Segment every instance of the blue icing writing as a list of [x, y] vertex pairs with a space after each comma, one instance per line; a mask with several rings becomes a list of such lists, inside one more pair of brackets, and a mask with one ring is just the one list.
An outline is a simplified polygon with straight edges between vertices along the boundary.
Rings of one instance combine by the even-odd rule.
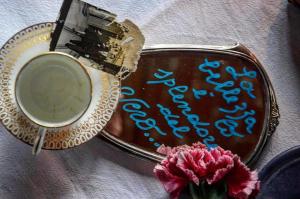
[[245, 124], [247, 125], [246, 128], [247, 132], [250, 134], [254, 133], [253, 132], [253, 128], [255, 123], [256, 123], [256, 120], [253, 116], [257, 113], [253, 110], [249, 110], [251, 111], [245, 111], [242, 115], [234, 117], [232, 116], [227, 115], [225, 116], [227, 119], [236, 120], [244, 120]]
[[[130, 99], [120, 99], [120, 102], [135, 102], [140, 103], [145, 106], [145, 107], [149, 109], [150, 107], [150, 105], [143, 100], [134, 98]], [[132, 106], [133, 106], [137, 109], [138, 109], [142, 106], [139, 104], [132, 104]]]
[[173, 72], [166, 71], [162, 69], [158, 69], [159, 70], [157, 71], [161, 73], [154, 73], [154, 77], [158, 78], [159, 79], [165, 79], [165, 78], [173, 75]]
[[[147, 84], [159, 84], [163, 83], [165, 85], [169, 87], [171, 87], [175, 86], [176, 82], [177, 81], [173, 78], [171, 79], [160, 80], [152, 81], [147, 81]], [[173, 75], [173, 72], [170, 72], [160, 69], [157, 70], [161, 73], [154, 73], [154, 76], [159, 79], [163, 79], [172, 75]]]
[[124, 86], [122, 87], [121, 88], [121, 94], [124, 95], [131, 96], [135, 94], [135, 90], [130, 87]]
[[[187, 87], [189, 86], [177, 86], [170, 88], [168, 91], [168, 92], [171, 96], [172, 93], [177, 91], [182, 93], [187, 92], [189, 88]], [[184, 94], [183, 96], [182, 94], [183, 97], [179, 98], [182, 99], [184, 98]]]
[[205, 90], [198, 90], [193, 88], [193, 93], [195, 98], [197, 99], [201, 99], [201, 97], [207, 95], [207, 91]]
[[[137, 116], [145, 117], [148, 115], [144, 112], [142, 111], [138, 111], [135, 109], [140, 109], [143, 107], [139, 104], [135, 103], [130, 103], [128, 104], [124, 104], [122, 108], [123, 110], [133, 114], [130, 115], [130, 118], [134, 121], [135, 121], [136, 126], [141, 129], [142, 131], [143, 129], [143, 127], [141, 128], [141, 124], [139, 119], [136, 119]], [[122, 87], [121, 88], [121, 94], [124, 95], [131, 96], [135, 94], [135, 90], [130, 87], [124, 86]], [[139, 99], [130, 99], [132, 100], [125, 99], [121, 99], [120, 102], [138, 102], [145, 106], [146, 108], [150, 108], [150, 105], [144, 101]], [[160, 145], [160, 144], [156, 142], [153, 144], [155, 147], [159, 147]], [[149, 137], [150, 135], [150, 133], [146, 133], [145, 131], [144, 135], [145, 137]], [[165, 134], [158, 128], [153, 128], [156, 129], [161, 134]], [[151, 138], [152, 141], [148, 140], [151, 142], [154, 142], [154, 138]], [[130, 109], [130, 107], [134, 109], [135, 110]], [[147, 124], [147, 121], [146, 122]], [[149, 121], [148, 122], [149, 124]], [[147, 130], [147, 127], [146, 128]]]
[[[123, 105], [122, 108], [125, 111], [129, 113], [136, 113], [131, 115], [134, 117], [134, 115], [137, 115], [143, 117], [147, 116], [147, 113], [146, 113], [142, 111], [138, 111], [138, 109], [142, 109], [142, 106], [140, 104], [132, 103], [127, 103]], [[121, 100], [120, 100], [120, 102], [125, 102]], [[127, 100], [127, 102], [131, 102], [129, 101]]]
[[156, 147], [160, 147], [160, 144], [158, 143], [154, 143], [155, 148]]
[[144, 131], [155, 129], [158, 133], [162, 135], [166, 135], [166, 133], [161, 130], [156, 124], [156, 120], [152, 118], [144, 118], [148, 115], [146, 113], [135, 109], [132, 110], [128, 108], [130, 106], [135, 108], [138, 106], [128, 103], [130, 104], [124, 104], [122, 108], [125, 111], [131, 113], [129, 117], [133, 120], [138, 128]]
[[[231, 104], [239, 101], [239, 95], [242, 91], [246, 92], [251, 99], [255, 99], [253, 82], [242, 80], [237, 88], [234, 80], [238, 80], [238, 78], [243, 77], [254, 79], [257, 75], [255, 71], [248, 71], [246, 67], [243, 68], [242, 72], [238, 72], [234, 67], [228, 65], [225, 69], [227, 73], [231, 75], [232, 79], [224, 82], [217, 82], [221, 78], [221, 74], [212, 70], [217, 69], [221, 66], [221, 61], [209, 61], [206, 58], [203, 63], [198, 66], [198, 70], [209, 75], [205, 79], [206, 82], [214, 86], [214, 92], [199, 89], [191, 88], [195, 99], [200, 100], [202, 97], [207, 96], [214, 97], [216, 92], [221, 93], [222, 97], [226, 103], [234, 105], [233, 108], [218, 108], [219, 112], [225, 114], [224, 118], [213, 122], [215, 128], [219, 130], [220, 134], [225, 137], [238, 137], [242, 138], [245, 136], [237, 131], [240, 121], [244, 121], [246, 125], [246, 129], [249, 134], [253, 133], [253, 129], [256, 122], [255, 116], [256, 112], [253, 110], [247, 111], [247, 102], [243, 102], [240, 104]], [[217, 146], [214, 136], [210, 135], [207, 128], [211, 125], [209, 122], [201, 121], [200, 116], [192, 113], [192, 110], [189, 104], [185, 99], [185, 93], [191, 89], [185, 85], [176, 85], [176, 80], [173, 76], [173, 72], [168, 71], [161, 69], [159, 69], [152, 75], [157, 79], [148, 81], [145, 83], [152, 85], [162, 84], [168, 87], [168, 93], [177, 107], [196, 131], [197, 136], [203, 138], [203, 143], [209, 148], [213, 148]], [[143, 108], [150, 109], [150, 105], [144, 100], [136, 98], [130, 99], [121, 99], [120, 101], [125, 103], [122, 108], [126, 112], [130, 113], [130, 117], [135, 123], [138, 128], [144, 131], [148, 131], [154, 128], [160, 135], [167, 135], [157, 125], [156, 121], [152, 118], [147, 118], [147, 113], [142, 110]], [[160, 104], [156, 104], [160, 112], [166, 120], [168, 125], [172, 130], [173, 135], [179, 139], [183, 139], [187, 132], [191, 130], [189, 126], [179, 126], [180, 115], [174, 115], [170, 109]], [[127, 87], [122, 87], [122, 95], [133, 96], [135, 93], [134, 89]], [[143, 132], [145, 137], [156, 147], [161, 145], [152, 138], [148, 132]]]
[[240, 105], [235, 105], [233, 110], [226, 109], [222, 108], [219, 108], [219, 111], [222, 112], [227, 113], [231, 113], [233, 114], [239, 112], [237, 111], [241, 111], [246, 110], [247, 106], [247, 104], [248, 103], [244, 102]]
[[[215, 87], [214, 89], [218, 92], [222, 93], [222, 96], [226, 102], [227, 103], [237, 102], [239, 98], [237, 96], [240, 92], [240, 88], [231, 88], [234, 86], [234, 82], [232, 81], [228, 81], [221, 83], [214, 80], [214, 79], [218, 79], [222, 76], [218, 73], [214, 73], [210, 68], [219, 68], [221, 65], [222, 64], [218, 61], [208, 61], [206, 58], [203, 63], [198, 66], [198, 68], [201, 72], [210, 74], [209, 75], [205, 80], [208, 83], [216, 86]], [[229, 88], [231, 90], [226, 90], [225, 88]]]
[[169, 87], [175, 86], [176, 82], [175, 84], [176, 80], [174, 78], [172, 79], [163, 80], [157, 81], [147, 81], [147, 84], [159, 84], [163, 83], [165, 85]]
[[228, 137], [236, 136], [237, 137], [243, 137], [245, 136], [237, 132], [236, 131], [237, 126], [238, 128], [238, 123], [236, 121], [229, 119], [221, 119], [215, 122], [215, 126], [220, 132], [223, 136]]
[[214, 137], [210, 135], [211, 136], [207, 136], [207, 137], [203, 139], [203, 143], [209, 148], [207, 149], [212, 149], [217, 147], [218, 145], [213, 142], [215, 142], [215, 138]]
[[238, 95], [240, 93], [240, 89], [239, 88], [235, 88], [231, 90], [226, 90], [222, 88], [226, 87], [224, 88], [228, 87], [232, 87], [234, 84], [234, 82], [232, 81], [229, 81], [225, 82], [216, 86], [215, 89], [217, 91], [223, 93], [222, 95], [224, 99], [225, 99], [227, 103], [237, 102], [240, 99], [234, 95]]
[[145, 138], [146, 137], [149, 137], [151, 135], [148, 133], [144, 133]]
[[241, 81], [240, 86], [244, 91], [246, 91], [250, 98], [255, 99], [256, 97], [252, 92], [254, 91], [253, 84], [252, 82], [246, 81]]
[[200, 100], [202, 96], [206, 96], [207, 95], [207, 91], [205, 90], [200, 90], [193, 88], [192, 90], [195, 98], [199, 100]]
[[235, 117], [226, 115], [226, 118], [234, 120], [240, 120], [244, 119], [248, 116], [252, 116], [255, 115], [256, 112], [253, 110], [249, 110], [251, 111], [246, 111], [242, 114], [244, 115], [237, 116]]
[[188, 120], [193, 126], [196, 130], [196, 133], [198, 130], [201, 131], [201, 127], [200, 129], [199, 126], [209, 126], [210, 124], [206, 122], [202, 122], [201, 123], [200, 118], [198, 115], [189, 113], [192, 110], [189, 105], [184, 99], [184, 94], [180, 94], [183, 93], [185, 93], [188, 89], [188, 87], [186, 86], [176, 86], [174, 87], [169, 89], [168, 92], [171, 97], [172, 97], [172, 101], [177, 104], [178, 104], [177, 107], [182, 110], [181, 111], [187, 118]]
[[240, 77], [248, 77], [253, 79], [256, 78], [257, 74], [256, 71], [247, 71], [247, 69], [245, 66], [243, 69], [243, 73], [237, 73], [235, 69], [236, 68], [234, 68], [231, 66], [227, 66], [225, 70], [233, 77], [233, 79], [237, 80]]
[[[182, 85], [176, 86], [176, 81], [174, 78], [168, 79], [160, 79], [166, 77], [170, 78], [171, 74], [170, 72], [160, 69], [157, 71], [163, 74], [155, 73], [154, 75], [155, 77], [159, 79], [160, 80], [147, 81], [147, 84], [163, 84], [168, 87], [169, 87], [168, 92], [168, 94], [172, 97], [172, 101], [177, 104], [177, 108], [181, 109], [182, 114], [185, 115], [190, 124], [191, 124], [196, 131], [197, 135], [203, 138], [203, 142], [208, 146], [206, 147], [212, 148], [217, 146], [217, 144], [213, 143], [216, 139], [212, 136], [207, 136], [209, 135], [209, 131], [204, 127], [206, 127], [210, 125], [210, 123], [201, 121], [199, 116], [195, 114], [190, 113], [192, 109], [190, 108], [189, 103], [184, 100], [184, 94], [189, 90], [189, 86]], [[171, 121], [172, 125], [178, 124], [173, 122], [175, 121]], [[213, 65], [212, 67], [217, 67], [217, 65]], [[178, 136], [182, 137], [182, 134]]]
[[177, 119], [181, 118], [180, 117], [180, 116], [172, 114], [171, 110], [170, 109], [165, 107], [160, 104], [157, 104], [157, 106], [160, 110], [160, 112], [164, 117], [166, 120], [168, 124], [172, 129], [173, 134], [178, 138], [182, 139], [184, 137], [179, 133], [185, 133], [190, 131], [190, 128], [186, 126], [179, 126], [181, 127], [175, 126], [179, 123]]
[[[236, 105], [235, 104], [234, 109], [230, 110], [229, 109], [219, 108], [219, 111], [225, 113], [230, 114], [234, 114], [240, 111], [244, 111], [243, 115], [232, 117], [234, 116], [227, 115], [224, 117], [230, 120], [230, 123], [234, 123], [234, 120], [244, 120], [245, 124], [247, 125], [246, 129], [249, 134], [251, 134], [253, 131], [254, 124], [256, 123], [256, 119], [253, 117], [251, 116], [254, 116], [256, 112], [254, 110], [246, 111], [245, 111], [247, 108], [247, 104], [248, 103], [244, 102], [240, 105]], [[232, 134], [232, 135], [236, 135], [234, 131]], [[236, 126], [234, 125], [233, 125], [231, 126]], [[220, 129], [220, 126], [219, 127]], [[230, 131], [230, 128], [229, 129]]]
[[[208, 61], [206, 58], [203, 63], [198, 66], [199, 70], [204, 73], [208, 73], [209, 76], [205, 79], [207, 83], [211, 84], [215, 86], [214, 90], [215, 90], [221, 93], [223, 98], [226, 102], [228, 104], [236, 102], [240, 99], [238, 96], [242, 90], [246, 92], [250, 98], [255, 99], [255, 95], [253, 94], [254, 88], [253, 83], [245, 80], [240, 82], [240, 88], [234, 88], [235, 82], [230, 80], [222, 83], [215, 81], [221, 77], [220, 73], [216, 73], [212, 70], [220, 67], [222, 62], [216, 61]], [[226, 114], [225, 118], [219, 120], [214, 123], [215, 127], [219, 130], [222, 135], [226, 137], [230, 137], [234, 136], [239, 137], [245, 137], [236, 131], [236, 129], [238, 126], [238, 120], [244, 120], [246, 127], [247, 132], [251, 134], [253, 132], [253, 128], [256, 121], [254, 117], [251, 116], [255, 115], [255, 110], [246, 111], [247, 106], [247, 103], [244, 102], [240, 105], [235, 105], [233, 109], [229, 109], [219, 108], [219, 111]], [[256, 71], [249, 71], [244, 67], [242, 73], [238, 73], [235, 68], [231, 66], [227, 66], [226, 71], [231, 75], [234, 80], [236, 80], [240, 77], [256, 78]], [[200, 95], [204, 93], [201, 92], [196, 92], [199, 90], [193, 90], [195, 98], [200, 99]], [[227, 114], [235, 114], [240, 111], [244, 111], [246, 112], [239, 116], [231, 116]]]
[[193, 125], [194, 126], [196, 127], [201, 126], [208, 126], [211, 124], [207, 122], [202, 122], [200, 121], [200, 117], [196, 114], [186, 113], [189, 111], [183, 110], [182, 111], [182, 112]]
[[[141, 110], [144, 106], [148, 109], [151, 108], [149, 104], [143, 100], [135, 98], [130, 98], [132, 99], [121, 99], [120, 102], [125, 102], [125, 104], [123, 104], [122, 109], [127, 112], [130, 113], [130, 119], [132, 119], [135, 123], [138, 128], [144, 131], [155, 129], [158, 133], [162, 135], [166, 135], [166, 133], [161, 130], [156, 124], [156, 123], [155, 119], [151, 118], [146, 118], [147, 114], [147, 113]], [[122, 92], [120, 92], [124, 95], [126, 95], [126, 94], [130, 96], [135, 94], [135, 90], [130, 87], [122, 87]]]
[[247, 125], [246, 129], [249, 134], [252, 134], [253, 132], [253, 128], [256, 122], [256, 119], [255, 118], [250, 116], [251, 117], [248, 117], [244, 120], [246, 125]]

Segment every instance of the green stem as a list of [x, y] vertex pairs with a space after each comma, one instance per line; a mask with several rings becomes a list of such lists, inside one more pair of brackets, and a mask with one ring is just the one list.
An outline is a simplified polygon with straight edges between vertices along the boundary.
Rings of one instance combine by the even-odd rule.
[[192, 199], [201, 199], [198, 193], [198, 191], [196, 191], [194, 183], [189, 183], [190, 195], [191, 193]]
[[220, 183], [213, 185], [209, 185], [205, 182], [201, 182], [199, 186], [193, 183], [189, 183], [189, 188], [191, 196], [192, 199], [226, 199], [227, 192], [227, 188], [225, 183]]
[[207, 186], [204, 186], [207, 184], [205, 182], [201, 182], [200, 187], [201, 193], [204, 199], [208, 199], [207, 193], [208, 195], [207, 190]]

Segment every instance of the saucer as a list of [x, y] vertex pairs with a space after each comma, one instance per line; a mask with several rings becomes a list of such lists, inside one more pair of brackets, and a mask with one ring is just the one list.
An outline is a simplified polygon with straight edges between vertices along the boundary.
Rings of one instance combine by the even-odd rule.
[[[20, 140], [28, 144], [33, 145], [36, 136], [38, 132], [38, 126], [34, 126], [21, 112], [17, 105], [15, 97], [15, 83], [18, 73], [24, 64], [37, 55], [43, 53], [48, 52], [51, 39], [51, 33], [53, 30], [55, 23], [41, 23], [26, 28], [16, 34], [4, 44], [0, 51], [0, 118], [5, 128], [13, 135]], [[82, 117], [77, 121], [71, 125], [63, 128], [57, 128], [49, 129], [46, 134], [43, 149], [64, 149], [74, 147], [86, 142], [98, 134], [110, 120], [118, 102], [120, 91], [120, 80], [116, 77], [112, 75], [88, 66], [96, 63], [91, 63], [89, 59], [80, 58], [79, 60], [84, 66], [90, 76], [93, 88], [92, 99], [89, 107]]]

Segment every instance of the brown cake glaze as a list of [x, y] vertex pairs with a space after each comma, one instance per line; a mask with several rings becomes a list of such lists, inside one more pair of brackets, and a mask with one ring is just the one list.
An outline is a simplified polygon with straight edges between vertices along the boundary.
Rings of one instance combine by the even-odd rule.
[[241, 156], [243, 160], [247, 160], [255, 150], [266, 127], [266, 119], [268, 115], [269, 97], [267, 84], [262, 73], [255, 63], [241, 56], [234, 56], [224, 53], [208, 52], [202, 52], [195, 50], [169, 50], [163, 51], [143, 52], [138, 65], [138, 70], [122, 83], [122, 95], [116, 111], [113, 117], [105, 129], [109, 133], [126, 142], [150, 151], [154, 151], [162, 144], [173, 146], [184, 144], [190, 144], [200, 141], [213, 148], [218, 145], [231, 150]]

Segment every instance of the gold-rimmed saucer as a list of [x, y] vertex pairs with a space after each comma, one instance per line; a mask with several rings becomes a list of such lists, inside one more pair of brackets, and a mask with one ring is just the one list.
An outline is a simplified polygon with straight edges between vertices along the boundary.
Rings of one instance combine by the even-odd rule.
[[[49, 46], [54, 23], [43, 23], [31, 26], [19, 32], [6, 42], [0, 50], [0, 118], [5, 128], [13, 135], [17, 138], [28, 144], [33, 145], [34, 139], [38, 131], [38, 127], [33, 125], [21, 112], [16, 103], [14, 92], [15, 82], [18, 73], [24, 64], [29, 60], [39, 54], [49, 51]], [[63, 128], [51, 129], [46, 133], [43, 149], [64, 149], [77, 146], [88, 141], [100, 132], [110, 119], [117, 104], [120, 92], [120, 81], [117, 77], [90, 67], [91, 63], [86, 58], [78, 60], [84, 65], [91, 78], [93, 89], [92, 100], [88, 109], [85, 113], [78, 121], [71, 125]]]

